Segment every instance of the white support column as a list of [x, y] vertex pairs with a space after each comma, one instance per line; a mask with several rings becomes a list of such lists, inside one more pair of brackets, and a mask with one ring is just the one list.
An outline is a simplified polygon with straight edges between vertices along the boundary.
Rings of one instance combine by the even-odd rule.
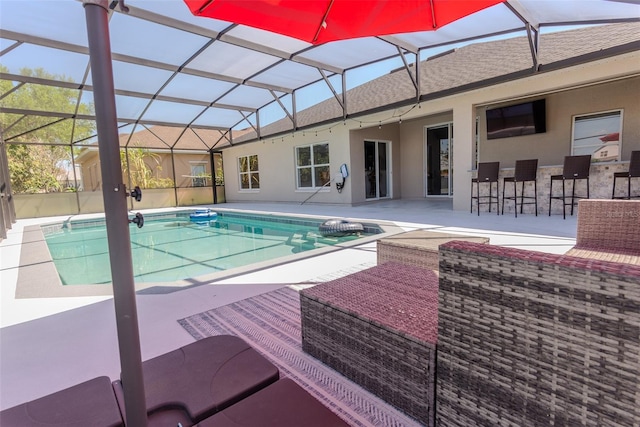
[[473, 157], [473, 150], [475, 142], [475, 130], [476, 126], [475, 107], [467, 102], [455, 103], [453, 110], [453, 172], [454, 176], [453, 181], [453, 210], [468, 210], [471, 193], [471, 173]]

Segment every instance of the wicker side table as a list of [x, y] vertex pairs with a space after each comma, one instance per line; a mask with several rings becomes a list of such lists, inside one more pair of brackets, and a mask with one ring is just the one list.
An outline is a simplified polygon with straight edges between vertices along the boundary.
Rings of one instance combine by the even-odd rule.
[[305, 351], [391, 404], [428, 426], [434, 426], [435, 360], [438, 320], [438, 279], [433, 271], [398, 263], [390, 262], [301, 291], [302, 345]]
[[459, 240], [480, 243], [489, 243], [489, 238], [483, 237], [444, 233], [422, 230], [416, 230], [394, 235], [377, 241], [377, 263], [380, 264], [391, 261], [412, 265], [433, 270], [438, 270], [438, 246], [453, 240]]

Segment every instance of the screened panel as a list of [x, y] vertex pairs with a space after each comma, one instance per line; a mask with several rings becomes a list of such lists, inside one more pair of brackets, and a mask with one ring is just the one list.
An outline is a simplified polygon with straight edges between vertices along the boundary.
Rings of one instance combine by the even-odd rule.
[[278, 86], [292, 90], [299, 87], [306, 85], [318, 80], [322, 76], [317, 68], [293, 62], [283, 62], [268, 69], [251, 78], [251, 81]]
[[127, 183], [129, 188], [133, 188], [137, 186], [143, 189], [166, 188], [172, 188], [176, 185], [173, 175], [171, 157], [170, 153], [154, 151], [142, 147], [131, 146], [120, 150], [121, 166], [124, 177], [124, 182]]
[[233, 83], [215, 80], [183, 73], [179, 73], [161, 90], [161, 95], [179, 98], [184, 97], [184, 93], [189, 93], [192, 99], [208, 102], [216, 101], [223, 95], [235, 86]]
[[157, 23], [139, 19], [129, 15], [120, 13], [114, 13], [110, 21], [110, 31], [111, 49], [113, 53], [126, 55], [130, 57], [151, 60], [176, 66], [184, 64], [196, 50], [200, 49], [209, 40], [202, 36], [163, 25]]
[[[11, 73], [21, 75], [33, 75], [36, 73], [41, 73], [43, 77], [53, 80], [60, 81], [68, 81], [78, 83], [83, 82], [84, 75], [88, 67], [89, 59], [88, 55], [26, 43], [16, 48], [3, 54], [1, 64]], [[3, 1], [2, 10], [4, 14], [4, 3], [14, 3]], [[31, 73], [25, 73], [25, 70], [31, 70]], [[1, 24], [4, 26], [4, 19]]]
[[249, 86], [236, 86], [234, 89], [216, 101], [222, 104], [233, 105], [248, 108], [259, 108], [273, 101], [273, 97], [268, 90]]
[[141, 115], [149, 103], [149, 99], [115, 94], [116, 109], [118, 113], [118, 117], [121, 119], [127, 119], [131, 121], [137, 120]]
[[77, 44], [84, 44], [87, 39], [85, 12], [81, 3], [74, 1], [33, 1], [29, 6], [22, 1], [3, 1], [1, 6], [2, 16], [2, 29], [6, 31], [26, 32], [30, 35], [63, 42]]
[[398, 54], [396, 47], [391, 44], [376, 38], [362, 38], [340, 41], [318, 46], [311, 50], [301, 53], [300, 57], [323, 63], [327, 63], [342, 69], [348, 69], [366, 63], [383, 59]]
[[206, 107], [197, 105], [193, 105], [175, 102], [163, 101], [156, 100], [149, 105], [149, 107], [142, 116], [143, 120], [147, 121], [179, 124], [183, 123], [187, 123], [204, 111]]
[[[229, 23], [212, 19], [206, 19], [192, 15], [187, 7], [180, 1], [160, 1], [138, 0], [127, 0], [127, 6], [148, 11], [187, 23], [193, 25], [197, 25], [203, 28], [218, 32], [223, 30], [229, 26]], [[135, 13], [135, 11], [130, 11], [130, 13]]]
[[166, 70], [118, 61], [113, 61], [113, 70], [114, 86], [117, 91], [127, 91], [144, 93], [152, 95], [156, 94], [165, 83], [169, 79], [173, 73]]
[[179, 188], [202, 187], [212, 187], [212, 169], [209, 154], [200, 152], [181, 152], [174, 153], [174, 158], [176, 181], [176, 186]]
[[19, 128], [14, 127], [25, 117], [23, 115], [19, 114], [3, 113], [5, 114], [0, 115], [1, 124], [3, 132], [2, 136], [3, 140], [7, 142], [16, 141], [22, 141], [21, 136], [20, 135], [24, 132]]
[[217, 42], [212, 44], [194, 59], [188, 63], [188, 68], [235, 77], [237, 79], [245, 79], [259, 72], [264, 68], [275, 64], [279, 58], [227, 43]]
[[[16, 108], [21, 110], [38, 112], [57, 113], [61, 116], [67, 116], [75, 114], [76, 108], [80, 95], [80, 91], [75, 89], [28, 83], [20, 85], [13, 91], [3, 98], [0, 105], [10, 108]], [[81, 106], [80, 108], [86, 113], [92, 112], [92, 106]]]
[[[406, 105], [415, 104], [416, 92], [399, 56], [402, 51], [410, 64], [418, 51], [421, 61], [431, 57], [441, 69], [452, 73], [457, 85], [473, 84], [483, 79], [509, 78], [510, 73], [532, 70], [534, 55], [525, 36], [527, 24], [540, 33], [612, 22], [638, 22], [640, 4], [628, 1], [590, 0], [587, 8], [582, 0], [540, 2], [536, 0], [520, 0], [511, 7], [499, 4], [439, 28], [438, 30], [345, 40], [315, 46], [289, 37], [214, 19], [194, 17], [182, 1], [127, 0], [130, 9], [126, 14], [110, 1], [109, 31], [113, 59], [118, 123], [139, 123], [151, 126], [194, 126], [234, 130], [233, 135], [223, 136], [210, 143], [217, 148], [228, 146], [231, 141], [246, 142], [267, 135], [270, 136], [297, 130], [293, 126], [307, 127], [320, 122], [342, 120], [344, 112], [338, 101], [329, 92], [318, 70], [323, 70], [340, 96], [345, 89], [349, 114], [371, 111], [398, 102]], [[20, 102], [17, 107], [6, 103], [12, 99], [12, 94], [1, 99], [3, 134], [12, 138], [20, 134], [10, 127], [16, 121], [9, 109], [18, 108], [34, 119], [24, 121], [38, 127], [42, 122], [41, 114], [50, 115], [51, 123], [75, 114], [93, 116], [85, 7], [81, 1], [3, 1], [1, 17], [2, 39], [0, 40], [3, 90], [7, 83], [18, 84], [10, 74], [22, 74], [24, 68], [43, 73], [35, 81], [22, 78], [26, 86], [15, 92], [29, 91], [28, 85], [42, 86], [38, 92], [38, 103]], [[567, 41], [550, 45], [561, 47], [549, 49], [543, 41], [537, 56], [542, 64], [553, 63], [564, 68], [578, 55], [591, 55], [595, 59], [620, 45], [626, 49], [639, 39], [637, 27], [613, 27], [615, 38], [606, 29], [594, 44], [567, 39], [573, 48], [565, 49]], [[461, 64], [452, 59], [461, 55], [444, 55], [444, 58], [433, 57], [456, 47], [457, 52], [485, 41], [518, 37], [522, 48], [505, 62], [498, 55], [506, 50], [499, 48], [480, 53]], [[438, 71], [421, 69], [421, 95], [431, 95], [452, 88], [438, 85]], [[298, 121], [294, 124], [286, 114], [275, 114], [272, 91], [280, 98], [284, 93], [297, 92], [295, 110], [285, 107]], [[74, 90], [68, 106], [48, 102], [49, 89]], [[205, 111], [206, 104], [217, 102], [238, 110], [236, 115], [215, 110]], [[389, 83], [389, 90], [372, 91], [366, 85], [374, 77]], [[86, 135], [73, 135], [62, 139], [88, 146]], [[493, 75], [481, 75], [489, 64], [499, 64]], [[264, 109], [264, 120], [256, 120], [255, 109]], [[347, 88], [342, 89], [341, 74], [345, 72]], [[68, 89], [70, 82], [85, 89]], [[162, 140], [169, 147], [177, 141]], [[172, 103], [162, 97], [181, 100]], [[80, 108], [76, 111], [77, 99], [81, 99]], [[159, 100], [150, 99], [159, 92]], [[393, 81], [392, 74], [402, 80]]]
[[[36, 129], [32, 131], [26, 131], [15, 138], [7, 140], [13, 142], [20, 142], [32, 144], [63, 145], [70, 145], [73, 128], [73, 120], [69, 119], [56, 119], [54, 123], [50, 117], [44, 117], [30, 116], [17, 124], [23, 125], [24, 129]], [[36, 127], [34, 121], [38, 121], [40, 125]], [[93, 129], [87, 129], [88, 132]]]
[[381, 77], [387, 74], [393, 70], [396, 70], [404, 66], [401, 58], [392, 58], [387, 60], [379, 61], [375, 65], [355, 67], [346, 72], [346, 83], [347, 91], [368, 82]]
[[[251, 43], [260, 44], [274, 47], [274, 49], [285, 54], [290, 55], [307, 48], [311, 46], [309, 43], [293, 38], [259, 29], [240, 25], [233, 28], [224, 35], [222, 39], [236, 38], [247, 41]], [[207, 18], [198, 18], [203, 21], [207, 21]], [[218, 23], [223, 22], [218, 20], [210, 20]]]
[[408, 33], [397, 35], [399, 39], [412, 45], [425, 48], [447, 44], [453, 44], [465, 40], [476, 38], [481, 38], [486, 35], [512, 31], [523, 27], [522, 22], [517, 16], [508, 12], [508, 7], [501, 4], [482, 10], [438, 29], [438, 31], [432, 32], [422, 32]]
[[297, 122], [298, 126], [307, 126], [322, 120], [339, 119], [343, 117], [344, 111], [341, 104], [333, 95], [333, 94], [323, 82], [319, 82], [315, 86], [301, 89], [297, 95], [297, 98], [306, 98], [306, 91], [315, 91], [315, 94], [320, 97], [326, 99], [317, 105], [300, 111], [297, 117], [298, 121]]
[[[335, 97], [331, 89], [326, 83], [325, 81], [320, 81], [301, 88], [296, 91], [296, 105], [299, 111], [302, 111], [328, 99]], [[338, 94], [340, 96], [342, 92], [342, 79], [340, 75], [335, 75], [328, 78], [333, 88]]]
[[190, 128], [184, 129], [180, 129], [181, 134], [176, 139], [175, 145], [172, 147], [178, 150], [208, 150], [212, 147], [215, 140], [221, 137], [220, 131], [201, 129], [196, 129]]
[[[273, 102], [261, 109], [259, 113], [261, 125], [266, 127], [271, 124], [287, 117], [286, 112], [282, 108], [278, 102], [274, 101]], [[264, 132], [267, 129], [263, 129]], [[268, 131], [265, 133], [269, 133]]]
[[77, 191], [82, 185], [77, 176], [79, 171], [73, 164], [71, 148], [67, 146], [46, 145], [32, 144], [28, 145], [22, 144], [7, 144], [7, 153], [12, 192], [16, 194], [27, 194], [73, 192]]
[[205, 109], [201, 107], [198, 107], [204, 112], [192, 123], [197, 126], [206, 126], [224, 128], [229, 128], [235, 125], [239, 122], [243, 120], [243, 115], [238, 111], [230, 109], [210, 107]]

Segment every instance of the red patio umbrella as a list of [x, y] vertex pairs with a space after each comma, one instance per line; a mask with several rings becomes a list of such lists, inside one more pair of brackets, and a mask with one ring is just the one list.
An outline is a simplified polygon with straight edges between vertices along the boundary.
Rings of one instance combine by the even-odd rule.
[[245, 25], [292, 37], [316, 44], [345, 39], [369, 36], [377, 36], [410, 32], [435, 30], [465, 16], [502, 2], [502, 0], [312, 0], [184, 0], [193, 14]]

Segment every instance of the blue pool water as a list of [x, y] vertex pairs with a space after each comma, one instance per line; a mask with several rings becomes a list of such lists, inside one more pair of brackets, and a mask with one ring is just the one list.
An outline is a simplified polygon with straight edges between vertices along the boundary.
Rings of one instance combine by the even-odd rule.
[[[186, 213], [170, 218], [145, 218], [144, 228], [137, 228], [133, 223], [130, 229], [135, 282], [171, 282], [226, 270], [322, 247], [356, 239], [359, 236], [323, 237], [318, 233], [318, 225], [323, 221], [304, 218], [298, 218], [219, 213], [215, 221], [193, 222]], [[85, 223], [73, 224], [69, 227], [60, 228], [54, 232], [44, 232], [48, 247], [63, 284], [67, 285], [82, 284], [99, 284], [111, 282], [110, 265], [105, 226]], [[365, 234], [376, 233], [375, 228], [366, 227]]]

